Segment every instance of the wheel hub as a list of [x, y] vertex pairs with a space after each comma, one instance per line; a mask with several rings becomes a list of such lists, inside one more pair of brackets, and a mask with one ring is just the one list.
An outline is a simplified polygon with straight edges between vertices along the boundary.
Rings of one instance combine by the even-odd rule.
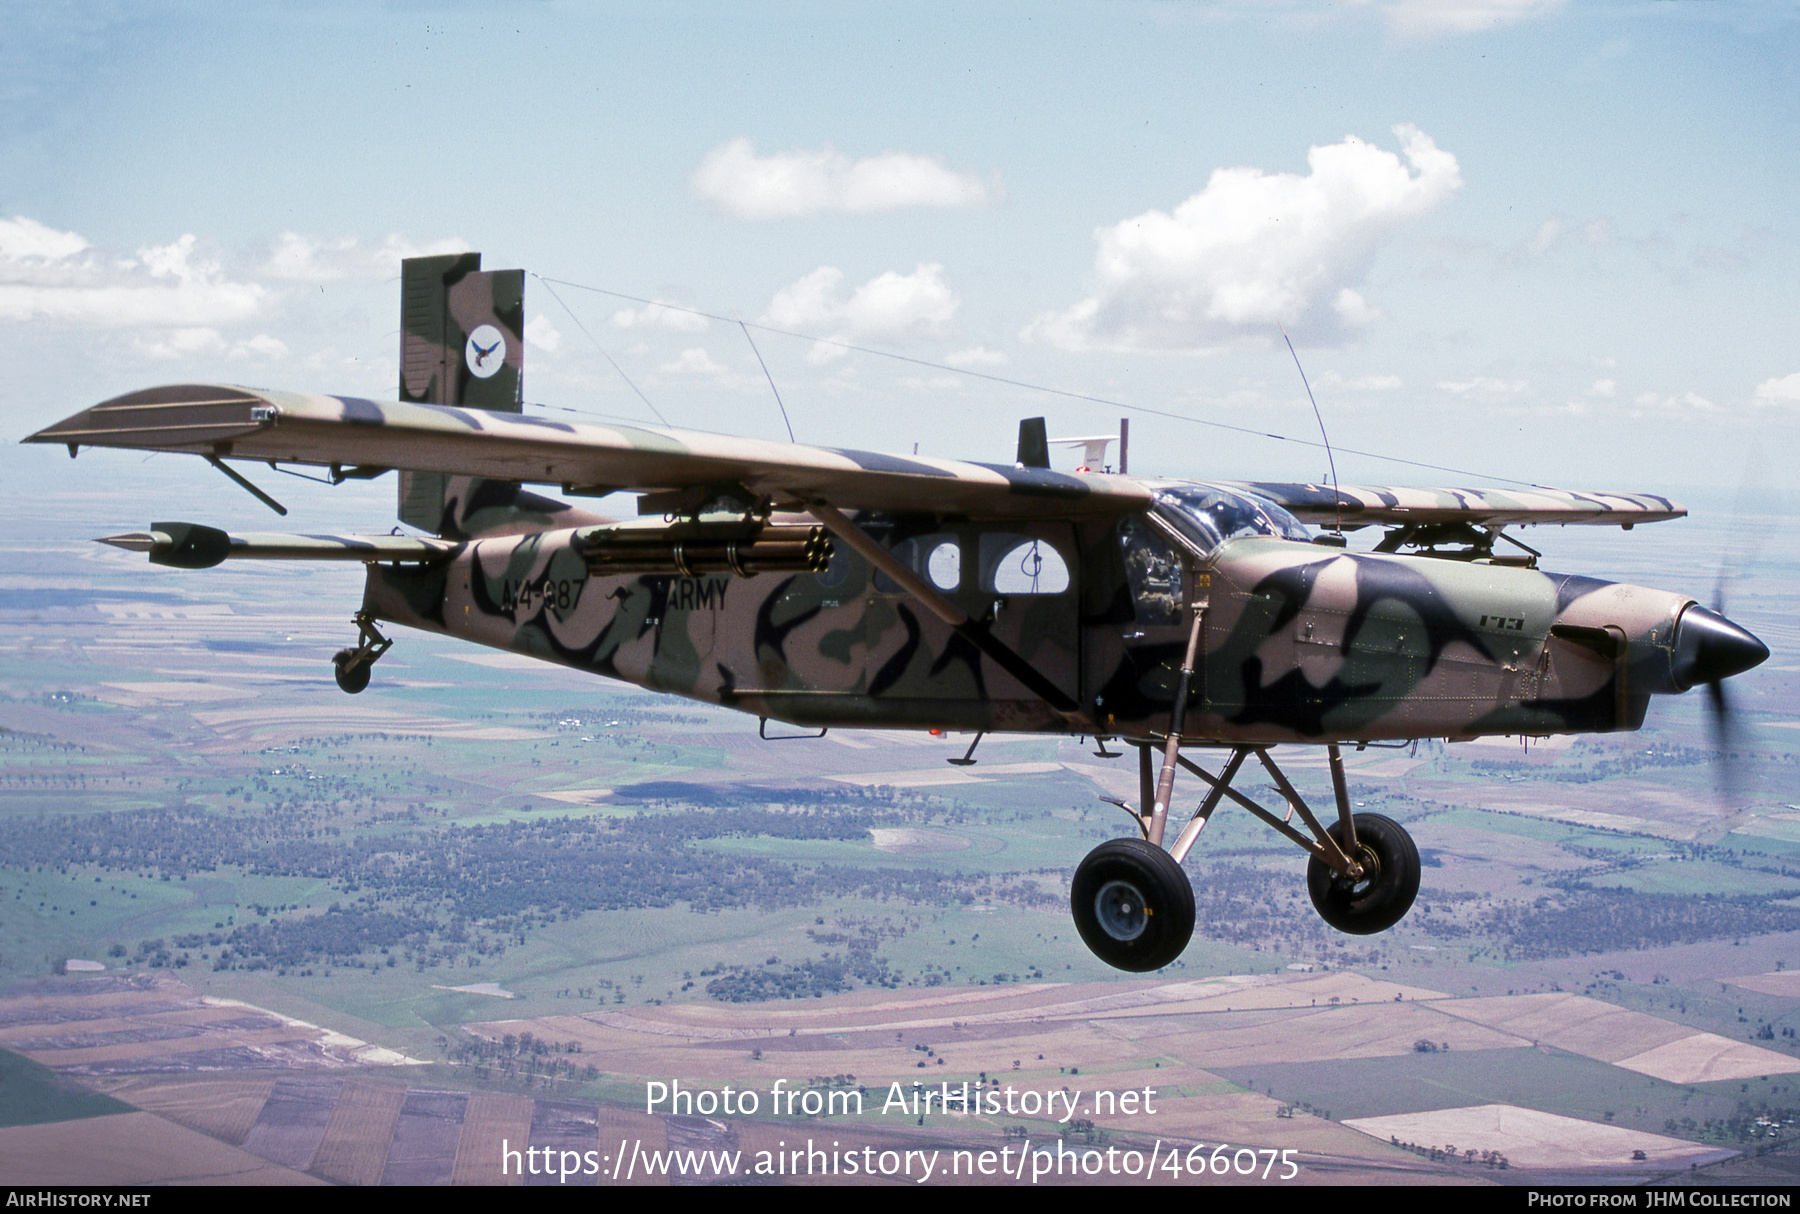
[[1095, 896], [1095, 912], [1098, 923], [1111, 939], [1123, 942], [1134, 940], [1146, 930], [1150, 913], [1146, 898], [1136, 886], [1126, 881], [1116, 880], [1105, 883]]
[[1354, 876], [1344, 875], [1340, 876], [1337, 883], [1340, 887], [1359, 894], [1372, 888], [1379, 884], [1382, 870], [1379, 856], [1367, 846], [1359, 844], [1355, 856], [1351, 858], [1361, 871]]

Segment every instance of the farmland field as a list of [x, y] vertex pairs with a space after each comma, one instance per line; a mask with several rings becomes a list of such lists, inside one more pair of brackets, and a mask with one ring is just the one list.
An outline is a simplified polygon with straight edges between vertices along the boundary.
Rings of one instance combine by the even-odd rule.
[[[972, 767], [950, 767], [969, 739], [843, 730], [813, 741], [760, 742], [754, 720], [432, 638], [402, 635], [370, 691], [352, 702], [332, 687], [322, 657], [345, 641], [354, 576], [228, 567], [201, 576], [171, 573], [85, 542], [87, 527], [49, 521], [0, 580], [0, 956], [0, 1048], [17, 1073], [0, 1124], [141, 1116], [240, 1153], [234, 1166], [346, 1183], [498, 1180], [497, 1143], [573, 1141], [627, 1117], [633, 1134], [667, 1143], [664, 1116], [641, 1110], [646, 1082], [851, 1084], [875, 1095], [914, 1082], [1164, 1092], [1158, 1113], [1099, 1119], [1081, 1135], [1298, 1149], [1321, 1178], [1493, 1179], [1499, 1164], [1438, 1161], [1341, 1123], [1506, 1107], [1595, 1125], [1595, 1168], [1618, 1130], [1683, 1141], [1707, 1162], [1786, 1143], [1800, 1117], [1800, 1014], [1787, 973], [1800, 965], [1800, 814], [1794, 805], [1800, 672], [1778, 605], [1800, 590], [1795, 568], [1769, 560], [1733, 611], [1773, 643], [1771, 667], [1745, 680], [1733, 780], [1723, 785], [1696, 697], [1656, 705], [1643, 732], [1536, 743], [1442, 744], [1348, 754], [1353, 798], [1412, 830], [1426, 866], [1418, 906], [1380, 937], [1339, 937], [1313, 916], [1299, 856], [1240, 812], [1222, 809], [1189, 860], [1201, 921], [1184, 957], [1149, 981], [1108, 970], [1081, 947], [1066, 913], [1068, 874], [1081, 853], [1131, 827], [1100, 795], [1133, 795], [1135, 762], [1096, 756], [1092, 740], [984, 739]], [[832, 1126], [843, 1134], [964, 1143], [1071, 1133], [1057, 1118], [889, 1113]], [[1620, 574], [1705, 550], [1696, 530], [1599, 549], [1592, 537], [1554, 537], [1586, 568]], [[1459, 1112], [1458, 1134], [1526, 1145], [1558, 1123]], [[1293, 775], [1309, 797], [1328, 797], [1324, 766], [1291, 747]], [[753, 1117], [732, 1130], [742, 1145], [786, 1131]], [[55, 518], [95, 517], [73, 498]]]

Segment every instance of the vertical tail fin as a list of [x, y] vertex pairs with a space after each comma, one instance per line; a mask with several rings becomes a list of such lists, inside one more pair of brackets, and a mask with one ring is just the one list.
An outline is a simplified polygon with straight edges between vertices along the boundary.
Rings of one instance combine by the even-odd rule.
[[[522, 412], [524, 271], [481, 271], [481, 254], [474, 252], [402, 260], [400, 400], [513, 413]], [[556, 500], [523, 491], [519, 484], [437, 472], [400, 472], [398, 515], [402, 522], [446, 538], [461, 539], [480, 534], [529, 531], [605, 520]]]
[[481, 271], [479, 252], [408, 259], [402, 262], [401, 400], [507, 412], [521, 412], [522, 391], [524, 271]]

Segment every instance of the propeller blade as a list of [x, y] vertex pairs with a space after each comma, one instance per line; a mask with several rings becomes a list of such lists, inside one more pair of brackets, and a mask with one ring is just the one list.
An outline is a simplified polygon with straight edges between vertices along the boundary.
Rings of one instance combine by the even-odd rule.
[[1719, 753], [1715, 768], [1718, 794], [1729, 813], [1743, 809], [1741, 802], [1745, 783], [1740, 770], [1741, 732], [1731, 709], [1722, 680], [1716, 680], [1706, 684], [1715, 747]]

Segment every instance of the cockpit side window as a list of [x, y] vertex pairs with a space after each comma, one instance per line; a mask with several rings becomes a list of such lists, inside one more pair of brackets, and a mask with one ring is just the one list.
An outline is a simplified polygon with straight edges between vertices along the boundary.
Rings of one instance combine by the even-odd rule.
[[1173, 545], [1150, 523], [1140, 516], [1127, 516], [1120, 521], [1118, 531], [1121, 552], [1131, 592], [1136, 621], [1141, 627], [1180, 623], [1181, 564]]

